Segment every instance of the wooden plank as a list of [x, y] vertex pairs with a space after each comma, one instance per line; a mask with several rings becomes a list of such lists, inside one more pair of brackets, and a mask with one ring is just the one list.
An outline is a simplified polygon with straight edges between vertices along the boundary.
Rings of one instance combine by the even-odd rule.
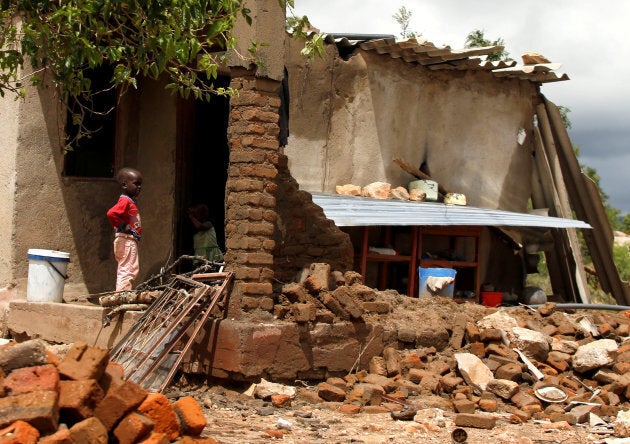
[[[537, 114], [538, 122], [547, 159], [553, 180], [554, 188], [556, 189], [558, 197], [558, 209], [564, 218], [573, 218], [569, 198], [569, 194], [561, 166], [549, 119], [543, 104], [537, 105]], [[574, 276], [573, 291], [572, 297], [576, 300], [577, 295], [583, 303], [590, 303], [590, 294], [588, 288], [582, 259], [576, 229], [567, 229], [566, 232], [568, 236], [569, 244], [568, 248], [564, 248], [559, 254], [566, 254], [565, 257], [560, 256], [561, 259], [567, 261], [569, 254], [573, 262], [566, 265], [570, 267], [574, 264], [575, 268], [571, 270], [571, 275]]]
[[569, 136], [563, 124], [559, 109], [551, 102], [545, 98], [544, 104], [552, 124], [554, 134], [559, 143], [561, 166], [566, 173], [567, 179], [571, 181], [572, 202], [579, 218], [591, 224], [594, 230], [585, 230], [584, 237], [603, 289], [611, 294], [619, 304], [630, 304], [630, 292], [627, 285], [623, 285], [613, 260], [611, 230], [605, 211], [604, 205], [598, 193], [594, 195], [593, 188], [585, 180], [574, 152]]

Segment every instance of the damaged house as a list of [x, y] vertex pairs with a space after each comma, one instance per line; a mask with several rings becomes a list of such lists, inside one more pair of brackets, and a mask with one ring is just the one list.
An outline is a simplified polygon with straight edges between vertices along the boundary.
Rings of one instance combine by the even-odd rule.
[[[485, 63], [481, 57], [497, 48], [441, 49], [425, 41], [396, 42], [393, 38], [329, 38], [323, 59], [307, 60], [298, 54], [303, 43], [284, 35], [284, 10], [273, 0], [252, 5], [253, 27], [239, 21], [234, 34], [241, 39], [269, 42], [261, 52], [265, 67], [258, 69], [243, 59], [230, 58], [218, 81], [239, 91], [234, 96], [203, 103], [172, 96], [159, 81], [146, 81], [120, 99], [97, 150], [64, 154], [61, 142], [69, 129], [65, 112], [52, 90], [44, 85], [21, 101], [2, 97], [0, 127], [3, 229], [0, 262], [3, 280], [4, 328], [15, 337], [40, 337], [55, 342], [83, 341], [110, 348], [140, 315], [128, 312], [103, 327], [104, 308], [96, 306], [26, 302], [27, 250], [33, 248], [65, 251], [71, 254], [64, 297], [68, 302], [113, 289], [116, 264], [111, 249], [111, 230], [104, 214], [120, 192], [113, 176], [121, 166], [135, 166], [144, 173], [144, 187], [139, 200], [144, 233], [140, 248], [140, 282], [156, 274], [180, 255], [192, 253], [192, 232], [185, 209], [196, 202], [209, 205], [228, 269], [234, 275], [222, 319], [213, 321], [199, 339], [190, 367], [220, 377], [291, 379], [348, 370], [363, 349], [362, 365], [386, 343], [381, 326], [307, 316], [303, 323], [277, 321], [283, 291], [314, 263], [328, 263], [333, 272], [359, 271], [369, 285], [413, 295], [418, 291], [417, 268], [427, 266], [457, 267], [456, 289], [477, 298], [484, 282], [500, 291], [521, 291], [527, 251], [546, 251], [555, 292], [567, 299], [588, 301], [574, 228], [598, 228], [586, 241], [599, 249], [598, 271], [618, 300], [628, 302], [628, 293], [605, 260], [606, 233], [597, 210], [582, 202], [573, 221], [570, 208], [580, 196], [594, 200], [577, 182], [569, 186], [564, 164], [570, 164], [556, 120], [555, 107], [539, 93], [542, 83], [568, 79], [554, 72], [555, 64], [533, 62], [523, 65]], [[466, 195], [468, 206], [366, 199], [334, 194], [338, 184], [366, 185], [378, 181], [405, 186], [415, 178], [392, 161], [398, 157], [438, 182], [446, 190]], [[393, 248], [398, 254], [389, 256], [369, 253], [369, 247]], [[526, 213], [531, 198], [534, 208], [547, 208], [551, 216]], [[459, 258], [438, 256], [445, 249], [464, 255]]]

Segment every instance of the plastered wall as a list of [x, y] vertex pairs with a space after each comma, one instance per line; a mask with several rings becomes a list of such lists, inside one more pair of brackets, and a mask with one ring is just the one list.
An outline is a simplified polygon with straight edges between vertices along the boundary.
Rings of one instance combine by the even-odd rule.
[[[359, 50], [346, 61], [338, 57], [335, 45], [327, 45], [324, 59], [308, 60], [298, 54], [303, 42], [287, 39], [287, 65], [290, 89], [290, 138], [285, 151], [289, 158], [289, 168], [303, 190], [335, 192], [335, 186], [349, 183], [362, 186], [377, 181], [406, 186], [412, 177], [391, 161], [393, 157], [400, 157], [417, 168], [425, 162], [432, 177], [450, 191], [465, 193], [471, 205], [517, 211], [523, 211], [530, 195], [531, 157], [532, 101], [536, 92], [535, 86], [525, 81], [495, 78], [491, 73], [476, 71], [435, 71], [371, 52]], [[523, 146], [517, 143], [517, 134], [521, 127], [529, 134]]]

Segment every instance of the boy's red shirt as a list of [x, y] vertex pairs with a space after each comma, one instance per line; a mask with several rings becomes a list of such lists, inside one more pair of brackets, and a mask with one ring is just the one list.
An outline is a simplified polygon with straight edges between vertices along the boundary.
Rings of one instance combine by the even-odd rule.
[[116, 233], [122, 232], [125, 224], [128, 224], [131, 230], [131, 234], [138, 239], [140, 239], [142, 234], [141, 220], [138, 208], [136, 202], [130, 197], [123, 194], [114, 206], [107, 211], [107, 216]]

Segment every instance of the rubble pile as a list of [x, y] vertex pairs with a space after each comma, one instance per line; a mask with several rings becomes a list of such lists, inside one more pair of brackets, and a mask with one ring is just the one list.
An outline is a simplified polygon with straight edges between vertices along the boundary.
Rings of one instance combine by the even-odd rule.
[[121, 444], [146, 443], [158, 444], [175, 442], [180, 443], [217, 443], [214, 439], [200, 436], [206, 425], [206, 421], [202, 408], [193, 397], [185, 396], [172, 403], [165, 395], [158, 393], [149, 393], [138, 384], [123, 379], [122, 367], [109, 360], [108, 351], [78, 342], [74, 344], [62, 359], [39, 340], [31, 340], [20, 343], [9, 343], [0, 348], [0, 442], [8, 444], [51, 443], [100, 443], [117, 442]]
[[386, 345], [382, 354], [371, 359], [368, 369], [328, 379], [307, 397], [315, 402], [339, 403], [338, 409], [346, 413], [373, 412], [398, 412], [395, 419], [413, 419], [422, 422], [423, 409], [434, 407], [456, 413], [455, 424], [459, 426], [493, 428], [497, 417], [518, 424], [531, 419], [568, 427], [578, 424], [598, 424], [619, 436], [630, 436], [629, 408], [630, 404], [630, 317], [625, 313], [581, 310], [570, 313], [559, 310], [555, 303], [546, 303], [536, 310], [525, 307], [490, 308], [471, 303], [458, 304], [447, 298], [411, 298], [399, 295], [394, 291], [379, 292], [361, 284], [361, 276], [354, 272], [343, 274], [331, 272], [324, 264], [313, 264], [302, 283], [284, 285], [280, 304], [274, 309], [277, 317], [298, 322], [332, 322], [345, 321], [374, 323], [383, 326]]
[[274, 307], [274, 314], [276, 318], [298, 322], [316, 322], [331, 323], [341, 321], [360, 321], [365, 320], [364, 314], [375, 313], [389, 313], [392, 307], [389, 302], [377, 301], [377, 292], [373, 289], [362, 284], [362, 275], [353, 271], [349, 271], [344, 274], [337, 271], [331, 271], [329, 263], [313, 263], [306, 272], [307, 277], [299, 283], [290, 283], [283, 286], [279, 301]]

